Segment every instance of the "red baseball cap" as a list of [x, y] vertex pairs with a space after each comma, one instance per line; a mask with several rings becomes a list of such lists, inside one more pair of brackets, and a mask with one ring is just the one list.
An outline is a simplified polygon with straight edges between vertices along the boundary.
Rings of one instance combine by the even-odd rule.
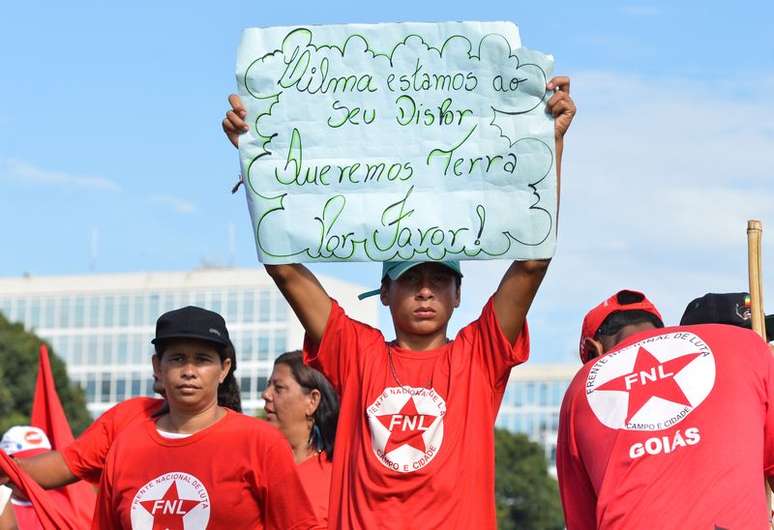
[[593, 339], [606, 319], [612, 314], [617, 312], [641, 310], [649, 313], [657, 317], [659, 321], [663, 321], [661, 315], [654, 305], [648, 300], [642, 292], [631, 290], [621, 290], [616, 293], [589, 311], [584, 318], [582, 326], [579, 348], [581, 361], [585, 364], [589, 359], [591, 353], [585, 346], [586, 339]]

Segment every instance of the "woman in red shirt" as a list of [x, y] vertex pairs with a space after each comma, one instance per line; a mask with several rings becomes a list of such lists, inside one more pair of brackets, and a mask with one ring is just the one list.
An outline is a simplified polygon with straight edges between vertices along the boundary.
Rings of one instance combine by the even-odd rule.
[[338, 397], [328, 380], [318, 371], [304, 364], [300, 350], [282, 354], [275, 361], [274, 368], [268, 385], [262, 396], [265, 402], [264, 409], [269, 422], [276, 425], [290, 443], [301, 481], [319, 521], [327, 526], [329, 498], [334, 444], [339, 408]]
[[248, 528], [293, 530], [320, 528], [300, 481], [287, 442], [278, 431], [263, 421], [240, 414], [227, 407], [231, 400], [238, 397], [238, 387], [234, 378], [236, 359], [223, 318], [216, 313], [190, 306], [163, 314], [157, 321], [153, 365], [155, 374], [165, 390], [167, 405], [160, 413], [133, 424], [117, 436], [109, 452], [102, 477], [93, 527], [102, 530], [118, 530], [162, 528], [191, 530]]

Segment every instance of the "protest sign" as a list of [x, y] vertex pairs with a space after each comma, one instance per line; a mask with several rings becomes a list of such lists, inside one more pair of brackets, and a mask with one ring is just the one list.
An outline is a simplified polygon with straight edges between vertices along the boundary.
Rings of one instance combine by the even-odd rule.
[[237, 82], [250, 130], [240, 138], [239, 151], [259, 258], [267, 264], [320, 261], [358, 261], [522, 258], [527, 259], [551, 257], [555, 243], [557, 199], [552, 116], [546, 113], [546, 85], [553, 67], [552, 57], [522, 48], [515, 24], [499, 22], [457, 22], [319, 26], [244, 30], [237, 59]]

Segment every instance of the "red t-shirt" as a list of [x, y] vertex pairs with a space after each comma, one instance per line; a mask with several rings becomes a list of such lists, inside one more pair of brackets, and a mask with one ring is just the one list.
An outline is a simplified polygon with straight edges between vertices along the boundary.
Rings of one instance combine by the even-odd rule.
[[323, 528], [327, 528], [331, 478], [333, 465], [327, 457], [326, 452], [321, 452], [303, 461], [297, 466], [298, 474], [304, 489], [311, 503], [318, 520], [321, 524]]
[[159, 410], [165, 400], [146, 397], [137, 397], [119, 403], [105, 412], [96, 420], [75, 440], [65, 448], [61, 452], [66, 464], [74, 475], [80, 479], [95, 483], [99, 482], [108, 452], [114, 440], [123, 429], [135, 422], [150, 418], [154, 412]]
[[93, 528], [101, 530], [138, 529], [232, 530], [238, 528], [290, 530], [315, 528], [319, 526], [299, 479], [288, 443], [278, 430], [263, 421], [227, 410], [226, 416], [211, 426], [185, 438], [177, 439], [164, 438], [157, 431], [154, 420], [148, 419], [124, 431], [115, 441], [108, 455], [101, 482]]
[[767, 529], [768, 512], [764, 492], [763, 471], [771, 475], [774, 461], [774, 395], [774, 357], [764, 342], [749, 330], [716, 324], [667, 328], [635, 334], [609, 353], [585, 365], [572, 381], [562, 404], [557, 453], [559, 482], [568, 530], [660, 530]]
[[527, 360], [529, 344], [526, 324], [513, 347], [501, 332], [490, 299], [478, 320], [461, 330], [456, 339], [437, 349], [429, 351], [413, 351], [387, 344], [378, 330], [348, 318], [334, 301], [321, 343], [318, 347], [305, 340], [304, 358], [324, 373], [341, 395], [341, 403], [337, 432], [328, 526], [341, 529], [496, 529], [494, 490], [494, 424], [511, 367]]

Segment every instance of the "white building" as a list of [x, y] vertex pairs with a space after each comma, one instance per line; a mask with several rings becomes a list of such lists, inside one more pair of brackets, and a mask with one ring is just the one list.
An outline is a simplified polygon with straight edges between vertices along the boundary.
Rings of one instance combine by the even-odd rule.
[[496, 426], [513, 432], [525, 434], [532, 440], [541, 444], [545, 450], [550, 469], [555, 477], [556, 449], [560, 407], [563, 397], [570, 382], [581, 367], [580, 364], [562, 364], [558, 365], [529, 363], [512, 368], [512, 370], [497, 419]]
[[[274, 358], [280, 353], [302, 347], [303, 330], [265, 270], [257, 269], [206, 269], [187, 272], [164, 272], [45, 277], [0, 278], [0, 310], [9, 320], [23, 322], [27, 329], [50, 341], [56, 353], [66, 361], [69, 377], [84, 389], [89, 411], [96, 416], [117, 402], [133, 396], [152, 395], [151, 340], [154, 336], [156, 318], [166, 311], [188, 305], [200, 306], [220, 313], [225, 319], [237, 353], [238, 367], [236, 374], [242, 391], [243, 408], [252, 414], [262, 407], [261, 392], [271, 371]], [[326, 277], [320, 277], [325, 289], [343, 305], [352, 317], [376, 327], [378, 318], [375, 298], [359, 302], [356, 297], [365, 287]]]

